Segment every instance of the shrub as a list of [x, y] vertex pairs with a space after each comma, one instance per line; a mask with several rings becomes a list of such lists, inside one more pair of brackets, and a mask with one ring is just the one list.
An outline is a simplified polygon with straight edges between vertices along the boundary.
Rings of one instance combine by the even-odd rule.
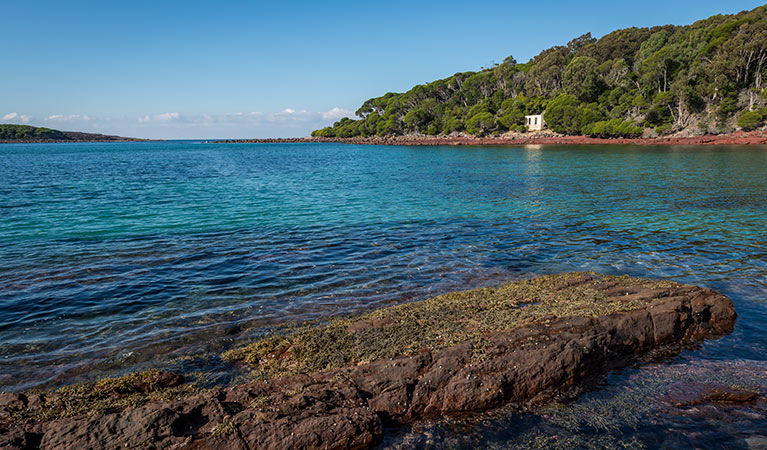
[[659, 127], [665, 124], [671, 120], [669, 109], [663, 105], [655, 104], [648, 110], [645, 117], [645, 121], [646, 125], [651, 126], [657, 126]]
[[528, 127], [525, 125], [516, 125], [512, 127], [511, 126], [511, 131], [514, 131], [524, 133], [528, 132]]
[[762, 125], [767, 117], [767, 110], [762, 109], [762, 110], [753, 111], [749, 111], [745, 112], [739, 116], [737, 125], [747, 131], [755, 129]]
[[568, 94], [562, 94], [550, 102], [546, 111], [545, 118], [547, 124], [549, 128], [556, 132], [566, 134], [577, 134], [580, 130], [581, 126], [578, 114], [578, 108], [581, 104], [574, 95]]
[[470, 133], [475, 135], [479, 134], [483, 134], [494, 130], [496, 126], [495, 118], [490, 112], [480, 112], [469, 119], [466, 123], [466, 130]]
[[516, 109], [509, 109], [504, 111], [500, 120], [501, 125], [511, 130], [516, 126], [524, 124], [525, 116], [524, 111]]
[[717, 110], [717, 117], [720, 123], [724, 123], [730, 117], [739, 109], [738, 104], [737, 97], [734, 93], [723, 98]]
[[462, 131], [463, 129], [463, 122], [458, 118], [454, 116], [449, 116], [445, 121], [442, 130], [442, 134], [449, 134], [453, 132]]
[[399, 123], [395, 119], [389, 118], [386, 120], [378, 120], [376, 127], [376, 134], [380, 136], [386, 135], [397, 134]]
[[641, 136], [643, 132], [642, 128], [630, 122], [619, 119], [611, 119], [613, 120], [601, 121], [585, 125], [582, 130], [582, 133], [593, 137], [606, 138], [616, 138], [620, 137], [631, 138], [635, 138]]
[[577, 116], [579, 121], [578, 132], [582, 132], [583, 127], [589, 124], [592, 124], [604, 120], [605, 116], [597, 103], [591, 103], [587, 104], [583, 104], [577, 108]]
[[318, 130], [316, 130], [312, 131], [311, 136], [316, 137], [334, 137], [335, 135], [334, 129], [331, 127], [325, 127], [325, 128]]

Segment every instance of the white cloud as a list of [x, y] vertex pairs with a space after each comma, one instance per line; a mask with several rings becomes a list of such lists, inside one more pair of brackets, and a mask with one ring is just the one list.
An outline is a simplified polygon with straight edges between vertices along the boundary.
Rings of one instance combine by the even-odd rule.
[[276, 113], [250, 112], [240, 112], [217, 114], [206, 114], [194, 116], [180, 114], [176, 112], [150, 115], [145, 115], [138, 118], [138, 122], [143, 125], [183, 125], [193, 127], [218, 125], [219, 126], [266, 125], [280, 123], [285, 125], [292, 124], [304, 124], [317, 123], [337, 120], [343, 117], [352, 117], [352, 111], [336, 107], [328, 111], [318, 112], [288, 108]]
[[69, 130], [84, 131], [127, 136], [151, 138], [240, 138], [263, 137], [294, 137], [307, 136], [312, 130], [322, 128], [329, 125], [343, 117], [353, 117], [352, 111], [336, 107], [326, 111], [318, 111], [300, 110], [288, 107], [278, 112], [267, 113], [258, 111], [211, 114], [188, 115], [177, 112], [168, 112], [129, 117], [107, 116], [96, 116], [80, 114], [54, 114], [38, 117], [25, 115], [14, 112], [2, 115], [2, 122], [19, 123]]
[[353, 117], [353, 112], [352, 111], [336, 107], [328, 111], [320, 112], [315, 112], [304, 110], [297, 111], [293, 109], [288, 108], [278, 113], [273, 114], [271, 118], [272, 121], [285, 120], [308, 122], [318, 121], [337, 120], [343, 117]]
[[322, 118], [328, 120], [338, 120], [344, 117], [352, 117], [353, 114], [352, 111], [339, 108], [340, 107], [336, 107], [328, 111], [321, 113]]
[[16, 112], [12, 112], [12, 113], [5, 114], [2, 118], [3, 121], [17, 121], [25, 124], [30, 122], [31, 119], [32, 118], [26, 115], [21, 115]]
[[181, 115], [177, 112], [168, 113], [164, 113], [152, 115], [146, 115], [138, 119], [139, 123], [151, 123], [149, 122], [158, 123], [165, 123], [177, 121], [181, 120]]
[[56, 115], [51, 115], [45, 118], [44, 121], [49, 122], [72, 122], [89, 121], [92, 119], [86, 115], [82, 115], [78, 114], [70, 115], [54, 114]]

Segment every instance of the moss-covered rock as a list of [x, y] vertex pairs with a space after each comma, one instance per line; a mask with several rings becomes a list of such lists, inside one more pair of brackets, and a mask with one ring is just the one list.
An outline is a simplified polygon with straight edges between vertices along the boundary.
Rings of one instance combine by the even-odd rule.
[[158, 370], [148, 370], [114, 378], [109, 378], [93, 382], [75, 384], [62, 387], [52, 393], [33, 393], [3, 394], [15, 400], [4, 412], [12, 420], [17, 422], [44, 421], [70, 417], [97, 415], [130, 407], [138, 407], [152, 400], [172, 400], [197, 393], [195, 386], [184, 382], [183, 376], [177, 373]]
[[[318, 327], [307, 326], [292, 333], [260, 339], [247, 346], [225, 352], [223, 357], [230, 361], [243, 361], [252, 366], [260, 376], [267, 378], [337, 368], [395, 356], [412, 354], [421, 349], [439, 350], [461, 342], [480, 339], [491, 333], [509, 330], [536, 322], [574, 316], [591, 317], [642, 308], [648, 300], [635, 295], [638, 291], [671, 287], [675, 284], [667, 281], [641, 279], [624, 276], [598, 276], [592, 273], [565, 273], [507, 283], [497, 287], [476, 289], [450, 293], [426, 300], [383, 309], [358, 317], [336, 320], [326, 326]], [[631, 285], [632, 291], [619, 301], [607, 301], [610, 291], [602, 289], [606, 284]]]
[[[482, 411], [508, 404], [542, 404], [558, 392], [589, 383], [605, 371], [666, 344], [693, 342], [732, 331], [736, 316], [733, 305], [727, 297], [709, 289], [669, 282], [583, 273], [568, 273], [445, 295], [352, 318], [336, 320], [323, 326], [309, 326], [253, 342], [248, 346], [225, 353], [228, 359], [251, 365], [263, 380], [188, 396], [193, 388], [182, 383], [179, 375], [154, 371], [64, 388], [47, 395], [0, 394], [0, 447], [17, 449], [34, 448], [195, 448], [199, 449], [240, 448], [303, 448], [330, 449], [367, 448], [379, 441], [385, 425], [409, 423], [425, 418]], [[16, 420], [7, 421], [9, 410]]]

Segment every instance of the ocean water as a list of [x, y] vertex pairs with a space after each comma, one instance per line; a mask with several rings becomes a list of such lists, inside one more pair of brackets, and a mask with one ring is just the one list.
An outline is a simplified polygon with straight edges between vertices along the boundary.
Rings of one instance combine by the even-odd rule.
[[[206, 371], [214, 383], [233, 382], [233, 375], [216, 356], [220, 350], [289, 322], [359, 312], [456, 290], [497, 284], [507, 280], [575, 269], [663, 278], [711, 287], [731, 296], [740, 316], [734, 333], [667, 359], [639, 364], [611, 374], [598, 389], [561, 408], [536, 414], [512, 412], [465, 421], [425, 424], [390, 435], [383, 447], [507, 447], [520, 444], [610, 447], [621, 444], [662, 448], [691, 442], [747, 448], [767, 433], [767, 422], [761, 414], [711, 421], [663, 412], [647, 401], [675, 380], [715, 378], [759, 390], [767, 387], [767, 147], [634, 147], [630, 146], [414, 147], [325, 144], [219, 144], [186, 142], [1, 145], [0, 150], [0, 391], [50, 386], [155, 366]], [[583, 410], [599, 416], [589, 423]]]

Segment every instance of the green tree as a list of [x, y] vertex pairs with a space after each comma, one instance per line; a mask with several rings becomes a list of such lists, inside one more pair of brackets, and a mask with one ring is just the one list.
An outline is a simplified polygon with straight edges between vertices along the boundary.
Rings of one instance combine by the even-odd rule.
[[671, 82], [671, 76], [677, 64], [676, 56], [672, 47], [663, 47], [650, 57], [643, 61], [641, 68], [642, 78], [646, 87], [653, 89], [657, 87], [657, 92], [666, 92]]
[[[546, 49], [529, 61], [522, 64], [510, 57], [498, 65], [475, 72], [461, 72], [440, 80], [416, 86], [404, 93], [389, 93], [365, 101], [357, 111], [358, 120], [339, 122], [328, 129], [316, 130], [315, 135], [350, 136], [391, 135], [414, 131], [425, 133], [448, 133], [468, 129], [481, 133], [522, 127], [523, 115], [546, 112], [546, 119], [553, 130], [573, 134], [589, 129], [609, 134], [627, 127], [620, 120], [668, 131], [718, 121], [721, 127], [731, 125], [738, 114], [767, 106], [767, 93], [763, 80], [767, 73], [767, 5], [733, 15], [718, 15], [687, 26], [663, 26], [648, 28], [631, 28], [615, 31], [595, 40], [588, 34], [578, 37], [567, 44]], [[481, 121], [475, 117], [483, 113], [493, 115], [492, 123], [485, 114]]]
[[641, 43], [639, 50], [636, 55], [635, 63], [639, 66], [662, 49], [668, 40], [670, 34], [668, 30], [663, 29], [650, 35], [649, 38]]
[[419, 132], [425, 131], [434, 119], [434, 117], [428, 109], [423, 107], [412, 108], [405, 116], [403, 120], [408, 130]]
[[481, 135], [495, 130], [496, 124], [494, 116], [488, 112], [480, 112], [469, 119], [466, 123], [466, 131], [475, 135]]
[[577, 119], [580, 126], [577, 131], [583, 134], [583, 129], [588, 125], [602, 120], [606, 117], [597, 103], [591, 103], [587, 104], [581, 104], [577, 109]]
[[464, 129], [464, 123], [458, 117], [450, 115], [444, 120], [444, 124], [442, 130], [442, 134], [448, 134], [461, 131]]
[[565, 92], [573, 95], [582, 101], [591, 102], [596, 100], [602, 88], [601, 79], [597, 71], [597, 62], [592, 58], [583, 56], [581, 57], [575, 57], [567, 66], [563, 73], [563, 85]]
[[578, 115], [578, 108], [581, 104], [573, 94], [561, 94], [550, 102], [546, 110], [545, 119], [549, 128], [559, 133], [568, 134], [579, 134], [581, 127], [580, 119]]

